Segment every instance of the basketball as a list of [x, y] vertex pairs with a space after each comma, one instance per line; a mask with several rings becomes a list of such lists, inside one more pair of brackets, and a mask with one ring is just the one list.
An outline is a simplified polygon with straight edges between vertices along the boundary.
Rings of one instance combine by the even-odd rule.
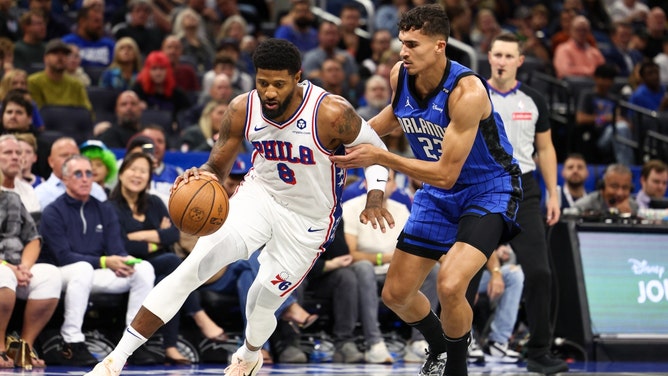
[[203, 236], [211, 234], [219, 229], [223, 224], [228, 216], [229, 208], [229, 199], [227, 194], [219, 183], [206, 175], [200, 175], [198, 179], [191, 178], [187, 184], [182, 183], [171, 193], [168, 206], [169, 213], [174, 225], [182, 231], [188, 234], [198, 236]]

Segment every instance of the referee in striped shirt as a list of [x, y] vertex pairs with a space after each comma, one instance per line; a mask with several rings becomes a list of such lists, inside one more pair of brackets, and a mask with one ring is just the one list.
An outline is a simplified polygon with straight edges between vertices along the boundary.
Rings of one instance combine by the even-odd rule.
[[[488, 57], [492, 73], [488, 81], [491, 99], [495, 110], [502, 117], [508, 138], [513, 147], [513, 155], [521, 167], [524, 196], [517, 214], [517, 220], [523, 231], [513, 239], [510, 243], [525, 274], [524, 296], [527, 318], [529, 323], [530, 337], [527, 356], [527, 367], [529, 371], [550, 374], [567, 371], [568, 367], [565, 361], [553, 356], [550, 351], [553, 335], [550, 316], [551, 296], [551, 273], [548, 258], [545, 225], [551, 226], [558, 222], [560, 213], [556, 187], [557, 179], [556, 154], [551, 138], [551, 132], [547, 105], [538, 92], [528, 87], [516, 79], [517, 71], [524, 61], [521, 43], [515, 35], [505, 33], [496, 37], [492, 42]], [[543, 218], [540, 206], [541, 191], [537, 182], [533, 176], [537, 166], [532, 156], [536, 152], [539, 166], [549, 194], [547, 204], [547, 218]]]

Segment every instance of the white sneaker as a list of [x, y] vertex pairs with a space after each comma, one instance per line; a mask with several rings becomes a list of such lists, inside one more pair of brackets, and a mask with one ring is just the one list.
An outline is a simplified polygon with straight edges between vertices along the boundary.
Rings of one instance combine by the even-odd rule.
[[508, 348], [508, 343], [502, 344], [493, 341], [489, 341], [487, 350], [490, 357], [495, 361], [503, 363], [517, 363], [520, 359], [521, 355], [517, 352]]
[[424, 340], [420, 340], [411, 342], [405, 349], [404, 362], [411, 363], [423, 363], [427, 358], [426, 352], [428, 349], [428, 343]]
[[381, 364], [390, 364], [394, 362], [393, 358], [388, 350], [384, 341], [382, 341], [371, 346], [369, 350], [365, 352], [364, 357], [366, 363]]
[[471, 336], [471, 340], [468, 347], [468, 361], [474, 363], [485, 363], [485, 355], [482, 349], [477, 342], [473, 336]]
[[120, 369], [116, 369], [112, 367], [113, 360], [109, 358], [105, 358], [102, 362], [98, 363], [91, 371], [85, 374], [85, 376], [120, 376], [122, 368]]
[[252, 362], [246, 362], [239, 358], [235, 352], [232, 356], [230, 363], [228, 367], [224, 369], [224, 376], [253, 376], [257, 374], [262, 366], [263, 362], [262, 356], [258, 352], [258, 357], [256, 361]]

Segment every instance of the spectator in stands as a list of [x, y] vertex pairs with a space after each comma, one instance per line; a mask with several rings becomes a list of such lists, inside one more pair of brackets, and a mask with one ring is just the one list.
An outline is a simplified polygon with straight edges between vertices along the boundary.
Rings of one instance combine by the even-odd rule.
[[211, 69], [214, 56], [214, 51], [208, 40], [198, 34], [198, 27], [202, 22], [201, 16], [191, 9], [188, 8], [179, 13], [175, 21], [174, 33], [180, 40], [183, 47], [183, 56], [187, 57], [193, 61], [198, 74], [202, 74]]
[[32, 98], [27, 90], [27, 72], [21, 69], [13, 69], [4, 75], [0, 81], [0, 100], [4, 100], [11, 91], [15, 91], [28, 99], [32, 105], [32, 124], [35, 129], [40, 129], [44, 124], [43, 120], [39, 112], [37, 104]]
[[504, 363], [517, 363], [521, 357], [520, 353], [509, 348], [509, 343], [517, 318], [524, 285], [524, 274], [521, 267], [514, 262], [506, 262], [510, 257], [512, 250], [509, 245], [505, 244], [499, 246], [489, 258], [478, 288], [478, 294], [486, 293], [490, 302], [496, 303], [495, 313], [490, 325], [490, 329], [483, 347], [485, 354], [495, 360]]
[[[368, 285], [360, 283], [360, 289], [359, 316], [369, 350], [365, 355], [365, 361], [372, 363], [379, 363], [387, 361], [389, 353], [378, 330], [378, 319], [377, 315], [379, 300], [378, 281], [380, 285], [384, 284], [387, 271], [396, 247], [396, 240], [402, 231], [410, 213], [410, 209], [400, 202], [394, 200], [390, 197], [396, 188], [395, 173], [391, 170], [385, 190], [383, 206], [391, 212], [395, 221], [395, 226], [382, 233], [374, 230], [370, 224], [364, 224], [360, 222], [358, 213], [365, 208], [365, 195], [361, 195], [344, 202], [342, 206], [345, 241], [353, 260], [353, 269], [359, 281], [369, 281]], [[423, 336], [417, 329], [412, 327], [410, 341], [407, 347], [404, 361], [421, 363], [425, 361], [428, 345]], [[420, 290], [429, 300], [432, 310], [437, 311], [439, 303], [436, 287], [439, 267], [437, 263], [427, 277]], [[368, 294], [362, 289], [372, 289]]]
[[411, 8], [411, 2], [408, 0], [390, 0], [392, 1], [385, 2], [377, 8], [372, 21], [374, 30], [381, 29], [385, 29], [390, 31], [392, 37], [398, 37], [399, 30], [398, 29], [399, 16], [407, 11]]
[[0, 37], [0, 61], [1, 65], [0, 68], [1, 69], [0, 73], [5, 74], [3, 73], [8, 72], [14, 69], [13, 60], [14, 43], [9, 38], [5, 37]]
[[0, 3], [0, 35], [8, 37], [12, 41], [17, 41], [20, 35], [19, 24], [19, 14], [18, 9], [14, 6], [12, 2], [4, 1]]
[[210, 151], [218, 138], [218, 134], [223, 120], [223, 116], [228, 107], [228, 103], [212, 101], [205, 106], [198, 123], [192, 125], [185, 129], [181, 137], [180, 148], [181, 152], [206, 152]]
[[[534, 13], [527, 9], [527, 13], [517, 21], [517, 29], [516, 33], [521, 40], [524, 40], [524, 53], [526, 57], [532, 57], [538, 59], [544, 63], [544, 67], [551, 65], [551, 57], [550, 52], [546, 44], [547, 40], [542, 30], [534, 27], [534, 21], [533, 23]], [[545, 7], [541, 5], [537, 5], [534, 7]], [[539, 9], [536, 13], [542, 12]], [[543, 10], [547, 11], [547, 7]]]
[[238, 61], [240, 69], [249, 74], [254, 74], [252, 60], [252, 53], [258, 42], [256, 36], [249, 35], [248, 24], [242, 16], [238, 15], [234, 15], [227, 18], [223, 23], [216, 38], [216, 55], [223, 50], [234, 48], [239, 55]]
[[56, 38], [60, 38], [69, 33], [70, 32], [70, 28], [66, 20], [59, 14], [52, 12], [52, 0], [28, 0], [28, 9], [32, 12], [42, 14], [46, 25], [46, 35], [44, 39], [46, 41]]
[[357, 106], [357, 94], [355, 89], [348, 86], [342, 62], [338, 59], [333, 57], [327, 57], [321, 64], [319, 78], [315, 79], [316, 83], [330, 93], [344, 97], [349, 102], [355, 107]]
[[644, 2], [636, 0], [615, 0], [610, 8], [610, 16], [613, 22], [623, 22], [631, 24], [641, 25], [645, 23], [649, 10], [648, 6]]
[[587, 0], [582, 2], [583, 6], [583, 10], [582, 14], [590, 21], [592, 30], [595, 35], [605, 36], [611, 31], [612, 21], [609, 12], [608, 12], [604, 3], [605, 0]]
[[286, 39], [295, 45], [303, 54], [317, 47], [318, 43], [318, 31], [313, 27], [314, 23], [315, 17], [311, 10], [310, 0], [295, 0], [291, 2], [290, 11], [288, 17], [291, 21], [289, 24], [283, 24], [278, 27], [274, 34], [274, 38]]
[[40, 108], [47, 105], [84, 107], [92, 111], [92, 107], [84, 86], [76, 79], [66, 74], [66, 64], [67, 58], [71, 51], [70, 47], [65, 43], [58, 39], [53, 39], [46, 44], [44, 58], [45, 70], [33, 74], [28, 77], [28, 89], [32, 98]]
[[197, 123], [201, 116], [204, 109], [209, 102], [228, 103], [230, 102], [234, 94], [231, 82], [228, 75], [224, 73], [219, 73], [214, 78], [207, 92], [202, 92], [197, 105], [186, 111], [181, 118], [180, 122], [185, 125], [189, 125]]
[[183, 46], [178, 37], [174, 35], [169, 35], [163, 41], [161, 51], [167, 56], [171, 64], [175, 80], [176, 86], [187, 92], [199, 91], [201, 86], [200, 81], [193, 65], [181, 62], [181, 58], [183, 51]]
[[3, 98], [1, 110], [2, 114], [0, 125], [0, 130], [2, 134], [9, 133], [13, 134], [20, 133], [35, 133], [35, 127], [33, 126], [32, 115], [34, 112], [34, 106], [32, 102], [26, 98], [25, 92], [20, 89], [13, 89]]
[[24, 206], [29, 213], [37, 213], [41, 212], [40, 204], [34, 189], [30, 184], [24, 181], [21, 173], [22, 155], [21, 147], [17, 138], [13, 135], [2, 135], [0, 138], [0, 169], [5, 177], [1, 187], [2, 191], [9, 191], [18, 194]]
[[364, 77], [369, 77], [375, 73], [384, 52], [390, 50], [392, 38], [392, 36], [388, 30], [384, 29], [380, 29], [373, 32], [370, 44], [370, 56], [361, 63], [360, 68], [360, 75]]
[[338, 60], [342, 63], [344, 75], [343, 86], [345, 92], [356, 89], [359, 82], [359, 73], [357, 65], [353, 57], [345, 50], [338, 48], [340, 37], [339, 29], [333, 22], [325, 21], [320, 24], [318, 31], [318, 46], [303, 55], [302, 69], [304, 78], [311, 79], [322, 79], [322, 68], [324, 63], [327, 58], [333, 58]]
[[450, 6], [450, 4], [446, 6], [446, 12], [450, 21], [450, 37], [454, 38], [472, 47], [473, 43], [471, 40], [471, 33], [473, 21], [472, 16], [472, 10], [467, 0], [454, 0]]
[[[150, 18], [154, 13], [153, 11], [154, 7], [150, 0], [133, 0], [128, 3], [129, 20], [125, 25], [118, 28], [115, 32], [114, 36], [118, 44], [122, 38], [130, 38], [136, 45], [140, 46], [141, 55], [146, 56], [151, 52], [156, 50], [160, 50], [163, 40], [165, 36], [162, 30], [158, 27], [149, 23]], [[117, 47], [114, 52], [114, 57], [117, 52]], [[140, 58], [139, 54], [135, 57]]]
[[348, 51], [349, 54], [354, 57], [355, 61], [360, 64], [366, 59], [371, 57], [371, 43], [368, 38], [361, 36], [356, 33], [356, 29], [362, 27], [360, 22], [361, 16], [361, 11], [359, 7], [356, 3], [349, 3], [343, 5], [339, 16], [341, 21], [339, 27], [341, 38], [338, 46], [340, 49]]
[[22, 154], [21, 175], [24, 181], [30, 184], [34, 188], [40, 184], [41, 184], [44, 179], [40, 176], [33, 173], [32, 170], [33, 165], [37, 162], [37, 139], [33, 134], [27, 133], [15, 134], [20, 144]]
[[[593, 90], [582, 93], [576, 114], [576, 126], [591, 128], [591, 136], [594, 140], [599, 154], [603, 160], [614, 159], [619, 163], [631, 166], [634, 162], [634, 152], [632, 148], [616, 139], [615, 134], [628, 139], [633, 139], [630, 122], [617, 109], [616, 103], [617, 97], [610, 91], [617, 71], [613, 65], [604, 64], [597, 67], [594, 73], [594, 86]], [[615, 111], [617, 111], [616, 122], [612, 122], [615, 117]]]
[[666, 24], [666, 13], [662, 8], [657, 6], [650, 9], [649, 13], [646, 20], [646, 26], [640, 34], [644, 45], [642, 49], [643, 55], [648, 58], [653, 58], [663, 50], [663, 41], [668, 39], [668, 27]]
[[493, 11], [490, 9], [484, 8], [479, 10], [476, 16], [475, 25], [471, 33], [471, 39], [474, 47], [478, 53], [486, 54], [489, 50], [493, 39], [504, 31], [498, 23]]
[[562, 168], [561, 175], [564, 181], [563, 185], [557, 186], [557, 191], [559, 194], [560, 207], [561, 209], [574, 207], [575, 202], [587, 194], [586, 190], [585, 183], [589, 175], [589, 171], [583, 155], [574, 153], [568, 155], [564, 161]]
[[653, 60], [646, 60], [640, 64], [639, 72], [641, 80], [641, 84], [634, 90], [629, 99], [629, 102], [652, 111], [664, 111], [668, 110], [668, 90], [665, 85], [661, 85], [659, 74], [659, 67]]
[[100, 87], [118, 90], [128, 90], [134, 85], [138, 73], [142, 66], [141, 55], [138, 44], [131, 37], [123, 37], [117, 40], [114, 49], [114, 55], [111, 65], [101, 74], [99, 85]]
[[[555, 31], [551, 36], [550, 41], [551, 50], [553, 55], [557, 47], [571, 38], [571, 31], [573, 20], [578, 14], [574, 9], [570, 8], [565, 8], [561, 10], [559, 20], [559, 30]], [[596, 41], [592, 33], [588, 33], [587, 40], [590, 45], [594, 46], [596, 45]]]
[[131, 257], [127, 254], [121, 232], [118, 216], [112, 206], [91, 196], [91, 190], [93, 186], [91, 163], [85, 156], [74, 155], [63, 161], [61, 174], [66, 191], [44, 209], [40, 229], [45, 244], [39, 259], [59, 267], [63, 281], [62, 289], [65, 293], [64, 306], [64, 320], [60, 332], [63, 338], [59, 361], [64, 365], [77, 366], [90, 366], [97, 362], [86, 346], [82, 327], [90, 294], [103, 292], [119, 294], [129, 292], [128, 306], [125, 319], [127, 326], [135, 315], [144, 299], [153, 286], [155, 277], [153, 267], [146, 260], [135, 264], [127, 264]]
[[141, 127], [141, 116], [143, 109], [142, 104], [138, 96], [134, 91], [126, 90], [117, 97], [115, 109], [116, 119], [115, 125], [108, 122], [100, 123], [95, 126], [96, 131], [99, 135], [99, 139], [110, 148], [122, 149], [125, 148], [128, 142], [133, 135], [140, 131]]
[[647, 161], [643, 164], [641, 172], [640, 181], [641, 187], [635, 198], [639, 208], [644, 209], [649, 208], [651, 199], [663, 199], [665, 198], [668, 185], [668, 167], [665, 162], [655, 159]]
[[580, 210], [581, 214], [589, 212], [599, 215], [611, 215], [626, 214], [637, 215], [638, 209], [638, 204], [631, 195], [632, 185], [632, 175], [631, 170], [627, 166], [620, 164], [612, 164], [607, 167], [603, 176], [600, 189], [588, 194], [576, 201], [574, 207]]
[[660, 78], [660, 82], [664, 85], [668, 85], [668, 38], [666, 38], [663, 43], [663, 52], [659, 53], [654, 57], [654, 61], [659, 67], [660, 72], [659, 74]]
[[43, 58], [45, 49], [46, 23], [43, 14], [32, 11], [28, 11], [21, 16], [20, 23], [23, 34], [22, 39], [16, 42], [14, 46], [14, 66], [21, 69], [29, 69], [43, 64]]
[[612, 26], [610, 37], [612, 44], [610, 47], [602, 52], [608, 64], [613, 64], [617, 69], [617, 76], [629, 77], [635, 65], [641, 62], [643, 56], [640, 51], [633, 47], [632, 42], [634, 31], [631, 24], [620, 22], [615, 22]]
[[556, 48], [553, 61], [556, 75], [558, 78], [562, 78], [572, 76], [583, 76], [588, 77], [592, 76], [597, 66], [603, 64], [605, 60], [599, 49], [593, 45], [589, 44], [588, 38], [591, 34], [589, 21], [583, 16], [576, 16], [572, 22], [570, 30], [570, 38]]
[[170, 164], [164, 162], [164, 158], [166, 149], [166, 141], [164, 129], [159, 126], [149, 124], [145, 126], [139, 134], [142, 138], [131, 139], [126, 148], [126, 153], [130, 153], [137, 150], [137, 146], [143, 145], [146, 137], [154, 144], [153, 154], [154, 159], [153, 174], [151, 182], [152, 193], [161, 197], [167, 204], [170, 193], [170, 189], [174, 181], [183, 171], [180, 167]]
[[[179, 231], [171, 222], [167, 208], [159, 197], [151, 195], [148, 191], [152, 174], [152, 158], [144, 153], [131, 153], [124, 158], [119, 171], [118, 183], [109, 197], [116, 210], [121, 226], [121, 231], [125, 244], [125, 248], [130, 255], [147, 261], [154, 267], [156, 284], [173, 271], [183, 260], [173, 252], [172, 246], [179, 240]], [[188, 296], [183, 306], [184, 311], [191, 316], [202, 331], [203, 335], [213, 341], [224, 342], [227, 338], [223, 329], [213, 322], [200, 305], [199, 291], [195, 291]], [[180, 352], [176, 346], [179, 332], [180, 315], [178, 314], [161, 328], [166, 363], [177, 365], [188, 365], [192, 362]]]
[[103, 187], [108, 197], [111, 192], [111, 187], [116, 181], [116, 176], [118, 169], [118, 164], [115, 154], [102, 142], [98, 140], [88, 140], [80, 145], [80, 149], [81, 155], [86, 156], [91, 162], [94, 182]]
[[388, 81], [384, 78], [378, 75], [373, 75], [366, 81], [365, 86], [364, 98], [365, 105], [356, 109], [357, 112], [363, 119], [368, 120], [376, 115], [388, 105], [391, 97], [391, 90]]
[[[3, 191], [0, 194], [0, 227], [0, 250], [0, 299], [0, 365], [0, 369], [13, 367], [12, 353], [8, 354], [7, 329], [17, 298], [27, 301], [23, 315], [23, 324], [20, 336], [28, 345], [30, 354], [29, 364], [36, 368], [43, 368], [47, 366], [34, 349], [35, 340], [51, 318], [57, 306], [61, 292], [61, 277], [59, 271], [52, 265], [36, 262], [40, 253], [41, 237], [31, 216], [16, 193]], [[0, 170], [0, 185], [4, 185], [4, 176]]]
[[[66, 160], [75, 155], [80, 154], [76, 141], [72, 138], [68, 137], [62, 137], [53, 142], [48, 160], [48, 163], [52, 171], [48, 179], [34, 189], [39, 201], [42, 212], [46, 207], [60, 196], [66, 191], [66, 187], [63, 181], [63, 165]], [[107, 197], [104, 189], [97, 184], [93, 182], [91, 190], [91, 194], [97, 201], [106, 201]]]
[[137, 77], [137, 81], [132, 88], [143, 102], [145, 102], [148, 109], [160, 110], [171, 113], [174, 121], [179, 112], [190, 107], [190, 101], [184, 91], [177, 87], [171, 64], [169, 60], [165, 54], [159, 51], [155, 51], [150, 53], [145, 62], [143, 67]]
[[91, 79], [81, 66], [81, 61], [82, 61], [80, 52], [79, 47], [73, 44], [69, 44], [71, 52], [68, 56], [66, 60], [66, 73], [80, 81], [85, 87], [91, 86]]
[[107, 67], [112, 61], [115, 41], [104, 35], [104, 14], [103, 9], [94, 6], [82, 7], [77, 15], [77, 22], [75, 32], [68, 34], [62, 38], [63, 42], [79, 46], [81, 53], [81, 65], [84, 67]]
[[[205, 73], [202, 80], [202, 93], [207, 93], [210, 91], [214, 78], [221, 73], [226, 75], [229, 77], [233, 92], [232, 97], [251, 90], [255, 87], [255, 83], [253, 77], [238, 67], [238, 53], [233, 55], [226, 52], [218, 52], [214, 60], [213, 69]], [[202, 97], [200, 94], [200, 100]]]

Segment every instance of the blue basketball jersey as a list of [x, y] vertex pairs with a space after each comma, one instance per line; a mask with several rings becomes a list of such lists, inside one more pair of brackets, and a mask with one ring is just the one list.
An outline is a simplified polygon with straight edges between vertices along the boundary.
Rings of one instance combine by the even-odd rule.
[[[487, 82], [465, 66], [449, 59], [442, 79], [438, 87], [423, 100], [414, 95], [414, 77], [409, 76], [402, 65], [399, 75], [396, 94], [392, 105], [395, 115], [401, 124], [415, 157], [422, 160], [435, 161], [440, 159], [442, 152], [441, 144], [447, 127], [450, 121], [447, 104], [449, 96], [461, 78], [471, 75], [476, 75], [487, 88]], [[492, 111], [492, 115], [480, 123], [473, 147], [461, 170], [457, 185], [470, 185], [486, 182], [498, 177], [509, 173], [517, 164], [512, 156], [512, 147], [507, 138], [502, 119], [496, 112]]]
[[[507, 240], [517, 232], [515, 220], [517, 209], [522, 196], [519, 166], [512, 156], [512, 147], [507, 138], [501, 117], [493, 110], [489, 117], [481, 121], [472, 148], [452, 189], [445, 189], [426, 184], [416, 193], [410, 216], [398, 241], [397, 248], [420, 255], [422, 251], [447, 252], [457, 240], [458, 225], [461, 218], [468, 215], [481, 216], [493, 213], [501, 214], [506, 224], [501, 240]], [[450, 121], [448, 110], [448, 98], [460, 79], [476, 73], [452, 60], [448, 60], [444, 74], [437, 88], [423, 100], [414, 94], [415, 77], [409, 75], [402, 65], [400, 70], [395, 97], [392, 104], [394, 112], [402, 127], [416, 158], [429, 161], [438, 161], [443, 153], [441, 144]], [[486, 87], [485, 80], [476, 75]]]

